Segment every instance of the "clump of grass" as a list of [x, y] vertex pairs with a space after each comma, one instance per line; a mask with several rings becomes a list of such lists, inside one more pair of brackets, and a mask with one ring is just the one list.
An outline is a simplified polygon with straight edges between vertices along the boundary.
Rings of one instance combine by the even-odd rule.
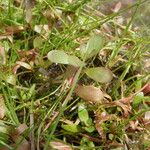
[[[129, 4], [119, 3], [115, 2], [111, 4], [112, 8], [107, 8], [108, 4], [105, 1], [101, 3], [96, 1], [83, 0], [81, 1], [71, 1], [67, 0], [62, 2], [58, 0], [50, 1], [43, 0], [34, 2], [35, 1], [5, 1], [1, 0], [0, 28], [0, 109], [0, 148], [15, 149], [22, 147], [25, 149], [63, 149], [118, 149], [146, 149], [150, 148], [149, 133], [149, 114], [150, 110], [149, 99], [150, 88], [149, 77], [149, 46], [149, 33], [141, 33], [139, 29], [143, 27], [137, 20], [142, 7], [148, 2], [146, 1], [139, 1]], [[105, 12], [106, 9], [111, 11]], [[145, 28], [147, 23], [144, 23]], [[104, 8], [102, 12], [102, 5]]]

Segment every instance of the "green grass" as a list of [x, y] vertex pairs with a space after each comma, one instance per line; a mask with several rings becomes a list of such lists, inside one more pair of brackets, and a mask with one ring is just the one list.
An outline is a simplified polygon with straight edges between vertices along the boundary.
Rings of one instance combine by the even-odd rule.
[[[69, 2], [69, 0], [62, 1], [60, 0], [40, 0], [31, 5], [27, 6], [20, 0], [18, 6], [15, 0], [0, 0], [0, 97], [0, 147], [7, 147], [7, 149], [17, 149], [17, 147], [23, 147], [28, 146], [32, 149], [42, 150], [53, 149], [63, 150], [63, 148], [56, 148], [57, 145], [62, 146], [69, 146], [69, 149], [89, 149], [93, 150], [98, 149], [125, 149], [125, 147], [133, 149], [150, 149], [150, 128], [149, 122], [144, 120], [145, 114], [150, 111], [149, 95], [150, 89], [147, 95], [142, 91], [138, 92], [145, 84], [149, 83], [150, 75], [150, 69], [146, 65], [146, 59], [150, 62], [150, 47], [149, 20], [147, 20], [149, 13], [149, 5], [148, 0], [139, 0], [130, 5], [122, 5], [121, 9], [116, 13], [110, 12], [109, 14], [102, 11], [101, 10], [104, 5], [106, 11], [111, 10], [109, 6], [117, 3], [109, 0], [100, 2], [98, 1], [82, 0]], [[54, 63], [47, 59], [47, 53], [53, 50], [63, 50], [69, 57], [75, 56], [87, 65], [83, 66], [79, 63], [77, 67], [70, 67], [77, 72], [71, 72], [73, 77], [72, 84], [69, 84], [69, 74], [67, 70], [70, 63]], [[102, 91], [104, 97], [102, 103], [92, 103], [86, 100], [76, 93], [77, 85], [92, 85]], [[107, 83], [103, 83], [95, 81], [85, 74], [85, 69], [92, 67], [101, 67], [108, 68], [113, 75], [113, 79]], [[94, 56], [90, 52], [84, 53], [84, 47], [94, 35], [100, 36], [104, 41]], [[133, 95], [132, 102], [126, 103], [124, 98], [128, 98]], [[117, 21], [118, 16], [125, 21], [122, 24]], [[93, 52], [99, 43], [95, 41]], [[65, 58], [60, 57], [59, 61], [62, 60], [66, 62]], [[24, 124], [28, 127], [19, 127]], [[83, 111], [78, 111], [81, 106]], [[40, 33], [34, 28], [37, 27]], [[30, 21], [30, 14], [32, 17]], [[76, 60], [71, 63], [74, 64]]]

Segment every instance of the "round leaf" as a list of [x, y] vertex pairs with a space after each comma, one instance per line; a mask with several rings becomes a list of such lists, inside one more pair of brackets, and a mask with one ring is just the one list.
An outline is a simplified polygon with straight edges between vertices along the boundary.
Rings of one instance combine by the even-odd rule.
[[48, 53], [48, 58], [51, 62], [56, 63], [65, 64], [69, 64], [68, 57], [68, 55], [63, 51], [57, 50], [53, 50]]
[[97, 102], [95, 103], [101, 103], [102, 100], [104, 96], [102, 91], [98, 88], [90, 85], [91, 86], [82, 86], [78, 85], [76, 88], [75, 93], [80, 97], [85, 100], [89, 102], [95, 102], [93, 103]]
[[40, 37], [36, 37], [33, 42], [34, 48], [38, 48], [42, 46], [43, 42], [43, 39]]
[[95, 68], [89, 68], [85, 70], [85, 73], [91, 78], [97, 82], [103, 83], [107, 83], [111, 81], [113, 77], [112, 72], [110, 70], [103, 67], [97, 67]]

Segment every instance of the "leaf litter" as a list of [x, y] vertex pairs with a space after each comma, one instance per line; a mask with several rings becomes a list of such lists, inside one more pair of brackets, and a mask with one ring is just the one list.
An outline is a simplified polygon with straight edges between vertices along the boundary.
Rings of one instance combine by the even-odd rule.
[[[0, 147], [10, 147], [27, 150], [36, 146], [38, 150], [47, 148], [51, 149], [66, 150], [77, 148], [87, 147], [93, 149], [104, 147], [103, 149], [111, 149], [132, 148], [135, 142], [142, 144], [133, 147], [141, 149], [149, 148], [149, 127], [150, 123], [149, 102], [150, 85], [148, 72], [143, 70], [149, 67], [147, 62], [145, 66], [141, 66], [145, 48], [144, 40], [136, 32], [128, 20], [122, 13], [125, 3], [121, 1], [114, 4], [109, 9], [113, 14], [108, 15], [99, 10], [98, 5], [93, 8], [86, 2], [81, 2], [65, 1], [60, 5], [54, 2], [38, 1], [27, 0], [24, 5], [19, 1], [14, 1], [14, 7], [18, 12], [25, 4], [25, 12], [23, 20], [15, 20], [2, 28], [3, 32], [0, 33], [0, 64], [1, 74], [0, 78], [1, 84], [0, 95], [0, 118], [2, 121], [0, 129], [4, 136], [2, 136], [2, 145], [0, 142]], [[34, 114], [35, 124], [32, 129], [28, 127], [32, 124], [29, 119], [29, 112]], [[9, 131], [7, 127], [15, 127], [15, 131]], [[11, 49], [8, 51], [4, 51], [8, 44]], [[15, 114], [20, 124], [15, 123]], [[136, 137], [136, 133], [141, 135], [137, 141]], [[136, 2], [135, 6], [140, 6], [140, 2]], [[38, 8], [40, 8], [41, 14], [39, 14]], [[36, 22], [35, 18], [39, 18]], [[134, 59], [130, 58], [134, 55]], [[15, 111], [11, 111], [13, 107]], [[141, 141], [143, 135], [143, 141]]]

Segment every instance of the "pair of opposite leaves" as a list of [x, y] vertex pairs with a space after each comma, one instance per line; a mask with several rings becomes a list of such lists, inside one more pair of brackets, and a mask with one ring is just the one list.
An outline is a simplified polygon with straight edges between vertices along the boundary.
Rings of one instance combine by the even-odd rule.
[[[92, 57], [96, 55], [102, 48], [104, 44], [104, 42], [103, 38], [99, 35], [93, 35], [89, 40], [86, 47], [85, 46], [80, 50], [80, 54], [81, 58], [85, 61], [82, 61], [77, 57], [73, 55], [69, 55], [67, 54], [63, 51], [57, 50], [53, 50], [48, 53], [48, 58], [51, 62], [55, 63], [66, 64], [71, 65], [77, 67], [83, 67], [85, 66], [85, 62], [87, 59]], [[89, 101], [87, 102], [92, 102], [101, 103], [102, 100], [104, 96], [102, 91], [100, 89], [90, 85], [91, 86], [83, 86], [77, 85], [76, 89], [75, 91], [77, 95], [83, 99]], [[110, 70], [103, 67], [96, 67], [94, 68], [86, 68], [84, 71], [88, 76], [97, 82], [104, 83], [110, 82], [112, 78], [112, 73]]]
[[[53, 50], [48, 53], [48, 55], [47, 55], [49, 60], [54, 63], [66, 64], [71, 65], [77, 67], [84, 67], [86, 65], [85, 62], [87, 59], [92, 57], [96, 55], [102, 48], [104, 44], [104, 39], [99, 35], [93, 35], [89, 40], [86, 47], [80, 51], [80, 53], [81, 57], [84, 61], [82, 61], [77, 57], [73, 55], [69, 55], [63, 51], [59, 50]], [[97, 67], [93, 68], [86, 68], [84, 71], [88, 76], [97, 82], [105, 83], [110, 82], [112, 78], [112, 74], [110, 70], [106, 68], [102, 67]]]

